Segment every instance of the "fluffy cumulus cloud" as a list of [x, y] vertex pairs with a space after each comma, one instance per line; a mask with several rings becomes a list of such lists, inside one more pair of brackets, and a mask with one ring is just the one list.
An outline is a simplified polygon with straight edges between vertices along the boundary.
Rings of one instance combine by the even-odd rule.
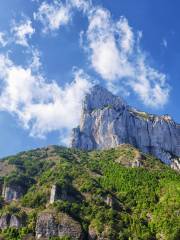
[[56, 82], [47, 83], [46, 80], [39, 72], [33, 73], [30, 65], [26, 67], [18, 66], [11, 61], [8, 56], [0, 55], [0, 77], [1, 81], [0, 104], [0, 108], [2, 111], [6, 111], [12, 114], [16, 115], [25, 128], [29, 129], [32, 136], [44, 137], [48, 133], [52, 131], [66, 129], [67, 134], [68, 132], [79, 123], [79, 119], [82, 99], [92, 86], [88, 76], [81, 70], [76, 70], [74, 73], [74, 79], [72, 83], [68, 84], [64, 87], [60, 87]]
[[161, 107], [168, 101], [169, 93], [169, 88], [166, 75], [160, 72], [151, 66], [149, 64], [145, 53], [140, 46], [140, 40], [142, 36], [142, 33], [134, 33], [133, 29], [129, 25], [128, 21], [125, 17], [121, 17], [118, 21], [114, 21], [109, 11], [101, 7], [94, 7], [89, 11], [88, 16], [89, 24], [87, 32], [85, 34], [85, 48], [88, 53], [92, 67], [106, 82], [109, 88], [118, 90], [118, 87], [121, 92], [123, 88], [128, 93], [132, 91], [136, 93], [144, 104], [151, 107]]
[[32, 26], [32, 23], [30, 19], [26, 18], [24, 18], [20, 23], [16, 23], [14, 20], [11, 30], [12, 34], [13, 32], [14, 38], [14, 39], [16, 43], [17, 44], [27, 47], [28, 47], [29, 43], [28, 45], [28, 39], [30, 39], [35, 32], [35, 30]]

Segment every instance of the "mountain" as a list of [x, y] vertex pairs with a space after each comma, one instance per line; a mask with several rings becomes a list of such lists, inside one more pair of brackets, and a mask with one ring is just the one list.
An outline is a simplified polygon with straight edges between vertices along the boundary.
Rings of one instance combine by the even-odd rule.
[[119, 97], [114, 95], [99, 85], [95, 85], [86, 96], [84, 100], [83, 105], [80, 125], [73, 130], [71, 147], [85, 150], [106, 149], [115, 147], [125, 143], [130, 144], [139, 149], [143, 152], [151, 154], [158, 158], [163, 162], [175, 169], [180, 169], [180, 125], [175, 123], [171, 117], [167, 115], [160, 116], [154, 115], [139, 111], [129, 106]]
[[[180, 174], [150, 155], [142, 153], [137, 149], [127, 144], [123, 144], [115, 148], [106, 150], [84, 151], [55, 146], [51, 146], [20, 153], [0, 160], [0, 189], [1, 193], [0, 202], [0, 239], [15, 240], [27, 239], [76, 240], [126, 240], [130, 239], [147, 240], [176, 240], [180, 239]], [[117, 100], [118, 106], [121, 99]]]

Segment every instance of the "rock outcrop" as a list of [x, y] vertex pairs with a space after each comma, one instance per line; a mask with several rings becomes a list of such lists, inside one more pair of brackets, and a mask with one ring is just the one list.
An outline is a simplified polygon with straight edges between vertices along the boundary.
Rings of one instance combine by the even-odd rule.
[[[56, 184], [54, 184], [53, 186], [52, 184], [50, 195], [50, 204], [53, 204], [56, 200], [60, 200], [71, 201], [75, 200], [75, 194], [76, 194], [72, 188], [70, 190], [70, 186], [64, 186], [62, 187]], [[74, 196], [73, 194], [74, 192]]]
[[0, 228], [1, 230], [6, 229], [10, 227], [13, 228], [17, 228], [17, 229], [23, 226], [23, 223], [25, 223], [25, 219], [22, 219], [14, 215], [7, 214], [0, 217]]
[[4, 185], [3, 187], [2, 196], [6, 202], [10, 202], [16, 200], [18, 200], [21, 196], [22, 198], [23, 192], [23, 188], [22, 190], [21, 186], [8, 186]]
[[180, 155], [180, 125], [175, 123], [170, 116], [166, 115], [162, 116], [151, 115], [144, 112], [141, 112], [129, 106], [119, 97], [114, 95], [105, 89], [99, 86], [94, 86], [89, 94], [87, 94], [83, 103], [82, 113], [80, 126], [74, 129], [73, 130], [71, 146], [74, 148], [85, 150], [104, 149], [115, 147], [121, 144], [127, 143], [132, 145], [141, 150], [142, 152], [151, 154], [158, 158], [163, 162], [170, 165], [174, 168], [179, 169], [180, 161], [179, 159]]
[[37, 219], [36, 228], [36, 238], [39, 239], [48, 239], [51, 237], [69, 237], [73, 240], [79, 240], [83, 239], [83, 235], [81, 227], [81, 225], [69, 216], [63, 213], [57, 214], [53, 212], [49, 211], [50, 212], [41, 212], [38, 217]]
[[1, 230], [5, 229], [9, 227], [10, 219], [11, 216], [8, 214], [5, 215], [0, 217], [0, 228]]

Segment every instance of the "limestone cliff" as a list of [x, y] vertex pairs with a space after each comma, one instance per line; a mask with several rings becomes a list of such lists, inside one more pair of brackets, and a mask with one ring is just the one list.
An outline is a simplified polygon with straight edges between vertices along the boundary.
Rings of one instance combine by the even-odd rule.
[[2, 192], [2, 196], [6, 202], [10, 202], [16, 200], [18, 200], [21, 196], [22, 198], [22, 196], [24, 192], [21, 186], [8, 186], [4, 185], [3, 188]]
[[124, 143], [130, 144], [140, 149], [142, 152], [151, 154], [158, 158], [165, 163], [172, 166], [175, 169], [179, 169], [180, 165], [180, 125], [175, 123], [170, 116], [166, 115], [160, 116], [147, 114], [147, 113], [139, 111], [129, 106], [119, 97], [114, 95], [102, 87], [97, 85], [92, 88], [92, 90], [86, 96], [83, 103], [81, 119], [80, 125], [73, 130], [71, 147], [86, 150], [103, 149], [112, 148]]
[[15, 215], [6, 214], [0, 217], [0, 228], [1, 230], [9, 228], [18, 228], [22, 227], [25, 223], [25, 218], [21, 218]]
[[59, 236], [60, 237], [68, 237], [72, 239], [73, 240], [79, 239], [79, 240], [83, 239], [83, 234], [82, 232], [81, 225], [69, 216], [63, 213], [57, 213], [50, 211], [46, 211], [40, 213], [37, 219], [36, 228], [36, 238], [39, 239], [50, 239], [51, 237], [55, 237]]

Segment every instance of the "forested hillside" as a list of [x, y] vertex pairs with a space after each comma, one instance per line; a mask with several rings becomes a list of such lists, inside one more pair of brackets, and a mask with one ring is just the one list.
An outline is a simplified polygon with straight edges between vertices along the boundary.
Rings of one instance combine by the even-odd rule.
[[142, 154], [136, 149], [129, 145], [121, 145], [115, 149], [87, 152], [55, 146], [23, 152], [14, 156], [8, 157], [0, 161], [1, 190], [0, 207], [0, 219], [1, 239], [96, 239], [153, 240], [176, 240], [180, 239], [180, 174], [170, 168], [151, 156]]

